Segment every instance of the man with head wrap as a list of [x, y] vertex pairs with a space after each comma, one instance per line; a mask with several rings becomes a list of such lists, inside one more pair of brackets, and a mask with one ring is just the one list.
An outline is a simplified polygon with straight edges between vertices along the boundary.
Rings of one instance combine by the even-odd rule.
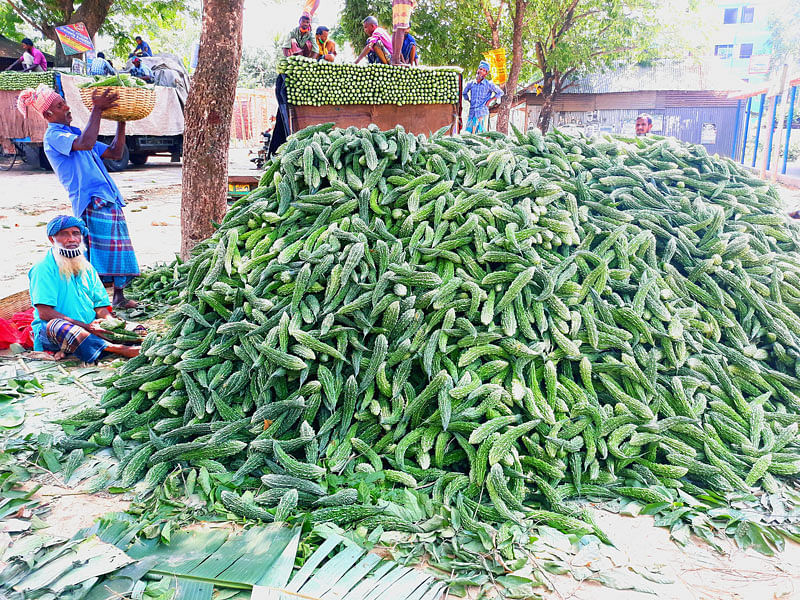
[[85, 224], [75, 217], [61, 215], [54, 218], [47, 224], [47, 235], [52, 246], [42, 261], [32, 267], [28, 274], [31, 302], [35, 308], [33, 326], [34, 349], [38, 351], [46, 350], [54, 353], [57, 360], [71, 353], [86, 363], [96, 362], [104, 351], [127, 357], [138, 356], [139, 347], [111, 343], [103, 339], [104, 332], [98, 320], [111, 316], [108, 295], [96, 271], [83, 255], [80, 249], [81, 239], [88, 233]]
[[118, 122], [115, 139], [108, 145], [97, 141], [102, 111], [114, 106], [118, 98], [116, 93], [107, 89], [103, 92], [95, 91], [92, 98], [94, 104], [84, 131], [70, 125], [72, 118], [70, 108], [61, 96], [47, 86], [41, 85], [35, 90], [29, 89], [20, 94], [17, 105], [21, 113], [27, 116], [27, 109], [31, 107], [41, 113], [48, 123], [43, 142], [45, 152], [52, 167], [69, 194], [74, 216], [83, 219], [89, 229], [85, 239], [88, 258], [104, 282], [114, 285], [114, 306], [128, 308], [135, 306], [135, 302], [125, 298], [123, 288], [140, 272], [130, 239], [122, 208], [125, 204], [120, 192], [107, 170], [102, 159], [120, 159], [125, 149], [125, 122]]
[[485, 61], [481, 61], [476, 74], [476, 80], [468, 82], [463, 91], [463, 98], [470, 102], [470, 106], [466, 128], [468, 133], [481, 133], [488, 131], [489, 104], [493, 99], [503, 97], [503, 91], [495, 84], [489, 81], [486, 77], [490, 69], [490, 65]]

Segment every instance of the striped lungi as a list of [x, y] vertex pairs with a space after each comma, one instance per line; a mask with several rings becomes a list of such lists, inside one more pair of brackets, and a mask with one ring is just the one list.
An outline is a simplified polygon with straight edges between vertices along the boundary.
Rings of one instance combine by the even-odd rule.
[[489, 118], [487, 114], [486, 116], [481, 117], [475, 116], [469, 116], [465, 130], [470, 133], [483, 133], [488, 131], [488, 122]]
[[61, 319], [51, 319], [40, 331], [40, 339], [43, 349], [52, 352], [62, 352], [66, 354], [73, 354], [84, 362], [93, 363], [98, 360], [104, 349], [108, 346], [108, 342], [86, 330], [82, 327]]
[[411, 14], [415, 6], [416, 2], [415, 0], [393, 0], [392, 4], [393, 30], [396, 31], [399, 29], [410, 29], [410, 20]]
[[122, 288], [141, 272], [131, 242], [126, 221], [121, 208], [114, 203], [94, 197], [82, 216], [89, 232], [85, 239], [89, 261], [95, 268], [104, 283], [112, 283], [117, 288]]

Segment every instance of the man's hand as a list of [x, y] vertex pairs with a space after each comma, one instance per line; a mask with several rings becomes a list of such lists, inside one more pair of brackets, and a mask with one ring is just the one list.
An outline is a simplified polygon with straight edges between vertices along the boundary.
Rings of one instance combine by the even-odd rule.
[[100, 319], [96, 319], [88, 324], [87, 330], [91, 333], [103, 339], [107, 339], [108, 334], [101, 324], [102, 320]]
[[109, 89], [102, 90], [104, 91], [97, 90], [93, 92], [92, 97], [93, 106], [101, 110], [101, 112], [115, 107], [119, 98], [119, 94]]

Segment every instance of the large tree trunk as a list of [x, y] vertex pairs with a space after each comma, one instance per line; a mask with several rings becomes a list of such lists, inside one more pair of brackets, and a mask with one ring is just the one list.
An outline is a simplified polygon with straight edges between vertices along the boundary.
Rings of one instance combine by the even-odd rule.
[[181, 227], [182, 236], [181, 255], [186, 259], [196, 244], [212, 235], [214, 231], [212, 221], [220, 222], [226, 211], [228, 153], [232, 113], [241, 53], [243, 0], [205, 0], [203, 4], [203, 17], [197, 69], [194, 75], [185, 110], [184, 159], [182, 182]]
[[523, 30], [528, 0], [515, 0], [515, 4], [513, 18], [511, 66], [505, 88], [506, 92], [501, 101], [498, 111], [497, 131], [508, 134], [511, 112], [516, 100], [516, 96], [523, 59]]
[[544, 94], [544, 99], [540, 113], [537, 122], [537, 126], [544, 134], [548, 131], [552, 117], [554, 102], [556, 94], [551, 92]]

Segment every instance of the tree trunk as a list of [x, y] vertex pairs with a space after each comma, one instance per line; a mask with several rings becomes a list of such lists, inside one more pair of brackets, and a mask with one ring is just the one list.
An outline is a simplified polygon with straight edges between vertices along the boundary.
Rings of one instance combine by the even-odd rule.
[[220, 223], [226, 211], [228, 153], [232, 113], [242, 45], [243, 0], [205, 0], [203, 4], [203, 17], [197, 69], [194, 75], [185, 110], [184, 161], [182, 180], [181, 231], [182, 235], [181, 256], [187, 258], [196, 244], [212, 235], [214, 231], [212, 221]]
[[544, 99], [537, 122], [537, 127], [545, 134], [549, 129], [552, 116], [554, 99], [555, 99], [555, 94], [551, 93], [544, 93], [543, 91]]
[[505, 88], [506, 92], [501, 101], [498, 111], [497, 130], [508, 135], [511, 112], [516, 100], [516, 96], [523, 59], [523, 33], [525, 12], [528, 4], [528, 0], [515, 0], [515, 5], [512, 23], [512, 49], [511, 66]]

